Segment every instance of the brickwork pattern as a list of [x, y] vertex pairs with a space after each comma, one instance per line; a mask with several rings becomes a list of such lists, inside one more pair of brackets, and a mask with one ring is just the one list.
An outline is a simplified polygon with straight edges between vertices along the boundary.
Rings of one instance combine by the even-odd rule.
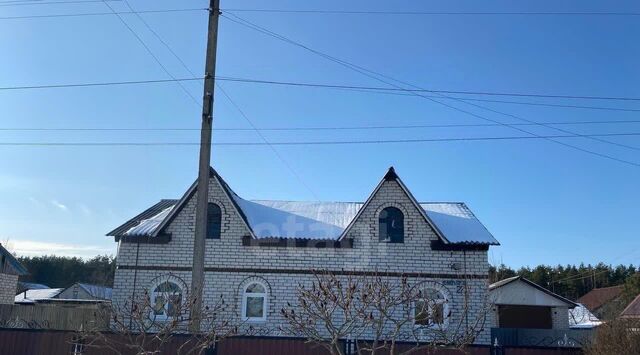
[[0, 273], [0, 304], [13, 304], [14, 302], [15, 296], [17, 289], [18, 276], [4, 273]]
[[[210, 180], [209, 201], [217, 203], [223, 211], [221, 238], [206, 240], [205, 267], [210, 268], [265, 270], [261, 272], [228, 271], [206, 272], [204, 302], [211, 302], [221, 294], [239, 308], [241, 300], [240, 286], [247, 278], [260, 277], [266, 281], [270, 288], [268, 316], [266, 326], [273, 330], [284, 323], [278, 312], [286, 302], [295, 303], [295, 289], [299, 283], [310, 283], [313, 275], [301, 273], [286, 273], [287, 270], [308, 271], [313, 269], [410, 273], [451, 274], [458, 275], [471, 274], [488, 275], [487, 251], [437, 251], [431, 249], [430, 242], [437, 239], [436, 234], [410, 200], [396, 181], [385, 181], [349, 231], [347, 237], [355, 239], [353, 248], [274, 248], [242, 245], [242, 237], [251, 233], [215, 177]], [[149, 269], [156, 267], [191, 268], [196, 198], [195, 194], [166, 229], [173, 236], [169, 244], [140, 244], [137, 265]], [[114, 284], [114, 302], [122, 302], [133, 294], [135, 285], [136, 293], [149, 286], [153, 278], [169, 272], [163, 271], [117, 269]], [[378, 212], [388, 206], [398, 207], [404, 212], [405, 234], [404, 243], [379, 243], [378, 238]], [[450, 291], [453, 322], [460, 322], [461, 310], [464, 299], [460, 290], [463, 279], [424, 279], [440, 283]], [[472, 314], [482, 309], [487, 293], [487, 281], [483, 279], [468, 280], [471, 297]], [[117, 266], [136, 266], [136, 243], [122, 243], [118, 249]], [[489, 325], [493, 323], [493, 314], [487, 311], [489, 318], [479, 340], [480, 344], [489, 342]], [[189, 285], [191, 276], [189, 271], [172, 272]], [[268, 273], [272, 270], [283, 270], [277, 273]]]

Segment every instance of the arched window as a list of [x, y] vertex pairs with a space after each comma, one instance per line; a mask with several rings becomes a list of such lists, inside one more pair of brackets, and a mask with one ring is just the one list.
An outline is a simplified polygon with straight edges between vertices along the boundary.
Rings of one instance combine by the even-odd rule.
[[183, 290], [176, 283], [166, 280], [156, 285], [152, 290], [150, 297], [150, 304], [152, 308], [152, 316], [157, 320], [162, 320], [178, 316], [180, 311], [182, 300]]
[[433, 288], [425, 288], [419, 292], [414, 304], [414, 322], [416, 325], [440, 328], [446, 328], [450, 314], [448, 300], [443, 293]]
[[402, 211], [394, 207], [387, 207], [380, 212], [379, 219], [379, 241], [383, 242], [398, 243], [404, 243], [404, 217]]
[[213, 203], [208, 203], [207, 216], [207, 239], [220, 239], [221, 231], [221, 209], [217, 204]]
[[265, 321], [267, 312], [267, 301], [268, 295], [266, 286], [258, 282], [253, 282], [244, 287], [242, 298], [242, 317], [248, 321]]

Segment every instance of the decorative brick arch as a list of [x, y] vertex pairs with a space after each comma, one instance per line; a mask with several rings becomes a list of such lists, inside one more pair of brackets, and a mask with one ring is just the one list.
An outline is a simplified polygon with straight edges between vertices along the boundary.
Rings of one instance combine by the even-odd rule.
[[264, 307], [264, 318], [261, 322], [266, 321], [270, 314], [272, 314], [272, 305], [274, 297], [270, 284], [264, 278], [257, 276], [253, 276], [244, 279], [240, 284], [236, 293], [237, 297], [236, 303], [240, 312], [241, 317], [244, 311], [243, 308], [244, 293], [247, 287], [252, 284], [257, 283], [263, 286], [265, 290]]
[[[209, 197], [208, 203], [212, 203], [217, 205], [221, 211], [221, 228], [220, 233], [222, 238], [223, 233], [230, 229], [230, 221], [229, 212], [233, 213], [226, 207], [227, 204], [221, 200]], [[195, 227], [195, 212], [194, 214], [194, 229]]]
[[378, 206], [373, 217], [372, 225], [373, 223], [372, 229], [374, 232], [373, 240], [377, 241], [379, 237], [380, 233], [379, 226], [379, 217], [382, 211], [386, 208], [390, 207], [394, 207], [398, 209], [402, 212], [404, 221], [404, 227], [405, 241], [407, 238], [413, 230], [412, 226], [410, 226], [410, 223], [407, 223], [409, 219], [409, 215], [408, 211], [404, 205], [399, 203], [393, 202], [381, 202]]

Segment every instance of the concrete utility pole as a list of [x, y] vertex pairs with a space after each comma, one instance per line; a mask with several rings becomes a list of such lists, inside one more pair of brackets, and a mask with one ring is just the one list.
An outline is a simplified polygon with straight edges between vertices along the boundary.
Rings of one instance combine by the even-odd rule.
[[217, 41], [218, 23], [220, 11], [219, 0], [210, 0], [207, 48], [206, 57], [204, 87], [199, 164], [199, 170], [197, 188], [197, 199], [192, 273], [191, 288], [191, 294], [194, 300], [192, 304], [190, 329], [191, 333], [200, 332], [200, 322], [199, 315], [201, 314], [204, 276], [205, 245], [207, 229], [207, 216], [209, 175], [213, 114], [213, 107], [215, 83], [215, 74]]

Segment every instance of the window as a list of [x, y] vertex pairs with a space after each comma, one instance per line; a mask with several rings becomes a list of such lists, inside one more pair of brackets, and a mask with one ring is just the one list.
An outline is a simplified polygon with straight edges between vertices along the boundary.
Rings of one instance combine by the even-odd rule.
[[447, 323], [448, 323], [449, 311], [448, 301], [442, 293], [435, 289], [431, 288], [427, 288], [419, 292], [418, 297], [414, 304], [414, 323], [419, 326], [440, 327], [446, 327]]
[[244, 289], [242, 299], [242, 315], [245, 320], [252, 321], [266, 321], [267, 305], [267, 291], [265, 285], [257, 282], [251, 283]]
[[220, 239], [221, 231], [221, 209], [217, 204], [213, 203], [209, 203], [207, 211], [207, 239]]
[[162, 320], [178, 316], [179, 310], [182, 300], [182, 289], [175, 283], [168, 281], [163, 281], [154, 288], [151, 294], [150, 304], [152, 308], [152, 316], [157, 320]]
[[398, 208], [392, 207], [387, 207], [380, 212], [379, 219], [379, 241], [393, 243], [404, 243], [404, 217], [402, 212]]

